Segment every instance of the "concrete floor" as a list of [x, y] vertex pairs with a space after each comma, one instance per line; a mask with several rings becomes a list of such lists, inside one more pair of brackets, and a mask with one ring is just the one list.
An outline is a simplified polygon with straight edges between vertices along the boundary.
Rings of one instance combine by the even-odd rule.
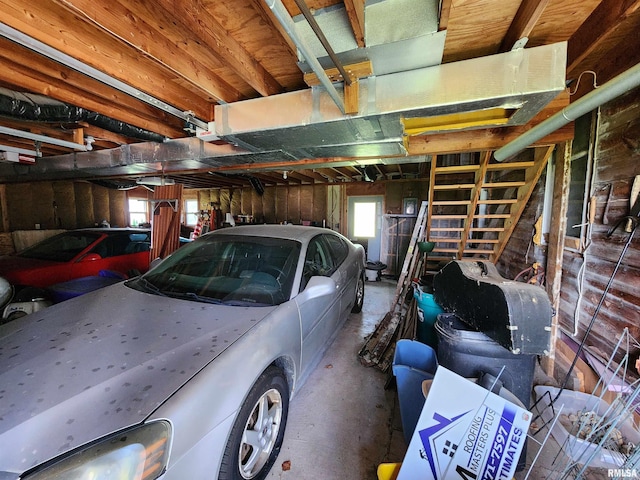
[[[291, 403], [283, 446], [267, 480], [376, 480], [378, 464], [402, 461], [407, 447], [403, 434], [396, 388], [386, 388], [390, 375], [372, 367], [364, 367], [359, 360], [358, 353], [366, 338], [390, 309], [396, 287], [395, 280], [383, 279], [379, 282], [367, 282], [365, 286], [365, 301], [362, 313], [350, 315], [342, 331]], [[528, 440], [526, 468], [516, 473], [515, 480], [576, 478], [562, 473], [568, 461], [551, 436], [545, 441], [544, 431]], [[579, 478], [594, 480], [607, 478], [606, 472], [591, 470]], [[545, 375], [537, 371], [535, 384], [545, 383]], [[540, 456], [533, 462], [542, 442], [544, 442]]]
[[395, 390], [385, 389], [388, 375], [375, 368], [362, 366], [359, 360], [358, 353], [366, 338], [390, 308], [396, 285], [395, 281], [384, 279], [380, 282], [367, 282], [365, 286], [365, 299], [362, 313], [350, 315], [341, 333], [328, 350], [318, 366], [292, 401], [282, 450], [267, 479], [274, 480], [341, 480], [376, 479], [377, 464], [389, 461], [401, 461], [404, 455], [405, 446], [399, 418], [395, 418], [397, 397]]

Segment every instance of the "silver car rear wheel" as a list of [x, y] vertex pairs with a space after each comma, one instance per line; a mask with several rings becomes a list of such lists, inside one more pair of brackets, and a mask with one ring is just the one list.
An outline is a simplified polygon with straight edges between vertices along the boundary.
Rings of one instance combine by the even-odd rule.
[[266, 477], [278, 454], [282, 444], [288, 411], [289, 392], [286, 380], [280, 370], [274, 367], [270, 367], [263, 373], [254, 386], [248, 396], [233, 427], [225, 452], [220, 470], [219, 480], [259, 480]]

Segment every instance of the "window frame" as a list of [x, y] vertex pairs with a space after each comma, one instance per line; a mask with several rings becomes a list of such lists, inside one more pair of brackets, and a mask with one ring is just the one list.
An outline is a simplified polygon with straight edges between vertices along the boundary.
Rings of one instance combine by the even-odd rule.
[[[565, 237], [564, 248], [581, 252], [586, 248], [589, 233], [588, 224], [588, 208], [591, 192], [596, 159], [594, 155], [597, 129], [597, 109], [576, 119], [576, 131], [582, 126], [582, 122], [586, 123], [581, 132], [586, 135], [584, 144], [574, 151], [575, 137], [572, 143], [572, 151], [570, 161], [570, 174], [569, 189], [567, 197], [567, 223], [565, 229]], [[585, 160], [584, 177], [577, 180], [574, 176], [575, 170], [574, 163]], [[584, 184], [577, 196], [582, 192], [581, 201], [571, 201], [571, 190], [577, 186]], [[579, 214], [570, 215], [570, 210], [575, 204], [576, 211], [579, 207]], [[577, 235], [571, 233], [571, 228], [578, 228]], [[578, 223], [572, 222], [570, 218], [578, 219]]]
[[[187, 226], [191, 227], [195, 227], [197, 225], [200, 212], [198, 199], [193, 198], [185, 198], [183, 201], [183, 216], [182, 223]], [[191, 212], [188, 208], [190, 203], [195, 203], [195, 210]], [[194, 216], [195, 220], [193, 224], [188, 222], [190, 216]]]
[[[149, 210], [148, 199], [144, 197], [127, 197], [128, 218], [128, 222], [131, 227], [136, 228], [140, 227], [141, 224], [149, 223]], [[141, 205], [144, 205], [144, 211], [134, 210], [131, 209], [132, 205], [132, 202], [140, 202]], [[144, 216], [144, 222], [140, 222], [134, 223], [133, 216], [135, 215]]]

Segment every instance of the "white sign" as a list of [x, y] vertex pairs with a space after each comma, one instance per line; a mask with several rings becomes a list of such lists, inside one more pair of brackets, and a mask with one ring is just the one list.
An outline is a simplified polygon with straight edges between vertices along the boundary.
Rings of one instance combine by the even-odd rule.
[[516, 469], [532, 416], [527, 410], [440, 366], [436, 370], [434, 379], [400, 470], [396, 480], [511, 480]]

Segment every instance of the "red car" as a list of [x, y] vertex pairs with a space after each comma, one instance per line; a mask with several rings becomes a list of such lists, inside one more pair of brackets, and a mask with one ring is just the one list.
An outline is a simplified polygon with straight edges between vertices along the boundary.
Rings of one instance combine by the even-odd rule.
[[90, 276], [97, 276], [102, 270], [121, 274], [124, 278], [146, 272], [149, 268], [150, 256], [151, 234], [150, 230], [144, 229], [116, 228], [94, 228], [68, 231], [48, 238], [14, 255], [0, 256], [0, 275], [16, 287], [29, 286], [43, 288], [73, 279]]

